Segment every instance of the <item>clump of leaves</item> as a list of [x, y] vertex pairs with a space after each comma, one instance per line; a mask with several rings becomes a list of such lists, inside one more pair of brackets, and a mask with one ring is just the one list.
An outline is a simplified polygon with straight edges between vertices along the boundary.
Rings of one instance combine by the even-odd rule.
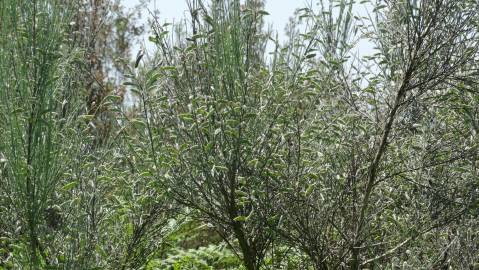
[[185, 250], [181, 249], [175, 249], [171, 251], [167, 258], [163, 259], [152, 260], [146, 268], [150, 270], [161, 269], [195, 269], [202, 270], [225, 269], [237, 270], [244, 269], [241, 265], [241, 262], [236, 255], [224, 245], [211, 245], [200, 247], [197, 249], [189, 249]]

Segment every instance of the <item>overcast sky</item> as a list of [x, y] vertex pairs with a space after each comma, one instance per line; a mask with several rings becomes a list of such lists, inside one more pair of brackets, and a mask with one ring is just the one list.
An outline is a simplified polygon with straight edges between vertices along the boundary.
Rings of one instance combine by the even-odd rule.
[[[296, 9], [304, 7], [310, 2], [317, 3], [319, 0], [266, 0], [265, 10], [270, 14], [264, 18], [267, 24], [272, 26], [274, 30], [278, 32], [278, 36], [281, 43], [286, 40], [284, 32], [285, 26]], [[168, 22], [170, 23], [179, 21], [187, 16], [187, 10], [186, 0], [151, 0], [150, 7], [149, 5], [150, 10], [158, 10], [160, 13], [159, 18], [161, 23]], [[359, 57], [373, 54], [372, 44], [363, 40], [358, 44], [354, 53], [357, 52]], [[362, 5], [356, 5], [353, 9], [354, 13], [362, 16], [366, 14], [366, 8]], [[141, 0], [122, 0], [124, 5], [129, 8], [136, 6]], [[147, 34], [143, 42], [146, 49], [151, 53], [155, 48], [153, 44], [147, 40]], [[136, 45], [133, 49], [132, 57], [135, 57], [136, 53], [135, 52], [139, 50], [139, 45]], [[146, 22], [147, 17], [142, 19]], [[271, 46], [268, 50], [272, 50]]]
[[[266, 2], [265, 10], [271, 15], [265, 17], [268, 24], [272, 24], [273, 28], [281, 35], [284, 33], [283, 29], [296, 8], [300, 8], [305, 6], [307, 2], [304, 0], [270, 0]], [[170, 22], [177, 21], [185, 17], [186, 11], [187, 11], [186, 0], [151, 0], [150, 8], [159, 10], [161, 22], [165, 21]], [[132, 7], [138, 4], [140, 0], [123, 0], [126, 7]]]
[[[265, 10], [270, 14], [264, 18], [267, 24], [272, 26], [274, 30], [278, 31], [279, 38], [281, 42], [285, 41], [284, 29], [289, 19], [297, 8], [301, 8], [306, 6], [310, 3], [317, 3], [319, 0], [266, 0]], [[158, 10], [160, 13], [160, 23], [168, 22], [170, 23], [177, 22], [187, 16], [187, 10], [186, 0], [150, 0], [150, 10]], [[372, 44], [362, 40], [356, 47], [360, 56], [369, 55], [373, 53]], [[366, 9], [364, 5], [354, 5], [353, 12], [358, 15], [366, 16]], [[141, 0], [122, 0], [125, 6], [130, 8], [136, 6]], [[145, 35], [145, 45], [148, 50], [152, 49], [154, 45], [148, 42]], [[138, 50], [138, 47], [133, 50]]]

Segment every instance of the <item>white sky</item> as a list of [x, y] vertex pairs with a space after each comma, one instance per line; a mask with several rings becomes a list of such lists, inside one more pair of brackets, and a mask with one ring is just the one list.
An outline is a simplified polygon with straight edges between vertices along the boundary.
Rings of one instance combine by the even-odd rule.
[[[265, 17], [267, 24], [272, 24], [273, 29], [277, 30], [280, 36], [284, 33], [284, 28], [290, 17], [292, 16], [295, 9], [306, 6], [307, 0], [267, 0], [266, 3], [265, 9], [270, 15]], [[153, 10], [156, 9], [160, 11], [160, 22], [170, 22], [177, 21], [185, 17], [187, 10], [186, 0], [151, 0], [150, 8]], [[132, 7], [138, 4], [140, 0], [123, 0], [124, 5], [127, 7]]]
[[[316, 4], [319, 0], [266, 0], [265, 10], [270, 14], [264, 18], [268, 26], [271, 25], [275, 31], [277, 31], [280, 42], [286, 41], [285, 32], [284, 30], [286, 25], [296, 9], [308, 6], [308, 3]], [[142, 0], [150, 2], [149, 7], [150, 10], [158, 10], [160, 23], [168, 22], [169, 23], [177, 22], [189, 15], [186, 3], [187, 0]], [[373, 53], [373, 45], [367, 41], [363, 40], [356, 46], [359, 58]], [[365, 6], [357, 5], [353, 8], [355, 14], [362, 16], [366, 15], [367, 12]], [[126, 7], [131, 8], [139, 4], [141, 0], [121, 0]], [[154, 49], [154, 45], [146, 39], [148, 35], [146, 35], [143, 44], [150, 53]], [[132, 56], [134, 57], [139, 48], [138, 44], [133, 50]], [[147, 17], [143, 18], [146, 23]]]
[[[265, 17], [267, 25], [271, 25], [275, 31], [277, 31], [280, 42], [284, 42], [286, 40], [284, 30], [289, 18], [293, 16], [294, 11], [299, 8], [305, 7], [312, 3], [317, 4], [318, 0], [266, 0], [265, 10], [270, 14]], [[142, 0], [150, 2], [149, 7], [150, 10], [157, 10], [160, 12], [159, 17], [160, 23], [169, 22], [167, 23], [177, 22], [184, 18], [188, 15], [188, 9], [186, 3], [187, 0]], [[364, 40], [358, 44], [357, 49], [360, 57], [372, 54], [373, 52], [372, 44]], [[367, 11], [366, 7], [363, 5], [355, 5], [353, 9], [355, 14], [362, 16], [366, 15]], [[139, 4], [141, 0], [121, 0], [126, 7], [130, 8]], [[147, 36], [145, 36], [144, 44], [149, 52], [154, 46], [147, 40]], [[139, 48], [134, 48], [135, 52]], [[146, 23], [146, 16], [144, 20]]]

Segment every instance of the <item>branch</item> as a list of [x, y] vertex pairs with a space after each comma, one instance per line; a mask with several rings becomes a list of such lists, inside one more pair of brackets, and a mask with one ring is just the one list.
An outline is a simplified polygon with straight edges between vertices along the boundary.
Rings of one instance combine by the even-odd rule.
[[414, 238], [412, 237], [410, 237], [408, 238], [399, 244], [395, 247], [389, 250], [383, 254], [368, 260], [367, 260], [360, 265], [363, 266], [364, 266], [375, 261], [390, 255], [397, 251], [400, 248], [406, 244], [411, 240]]

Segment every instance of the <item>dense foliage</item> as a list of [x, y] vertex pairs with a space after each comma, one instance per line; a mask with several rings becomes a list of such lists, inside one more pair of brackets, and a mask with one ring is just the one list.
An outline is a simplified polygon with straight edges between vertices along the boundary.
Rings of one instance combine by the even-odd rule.
[[[319, 0], [314, 5], [297, 10], [286, 28], [287, 41], [283, 45], [265, 25], [264, 1], [257, 0], [188, 1], [188, 19], [177, 25], [161, 24], [159, 14], [150, 11], [149, 41], [155, 49], [130, 61], [134, 42], [146, 29], [136, 25], [140, 9], [127, 11], [114, 0], [1, 0], [0, 9], [0, 209], [0, 269], [454, 269], [479, 269], [479, 1], [417, 0], [377, 1]], [[371, 55], [357, 52], [366, 47], [373, 47]]]

